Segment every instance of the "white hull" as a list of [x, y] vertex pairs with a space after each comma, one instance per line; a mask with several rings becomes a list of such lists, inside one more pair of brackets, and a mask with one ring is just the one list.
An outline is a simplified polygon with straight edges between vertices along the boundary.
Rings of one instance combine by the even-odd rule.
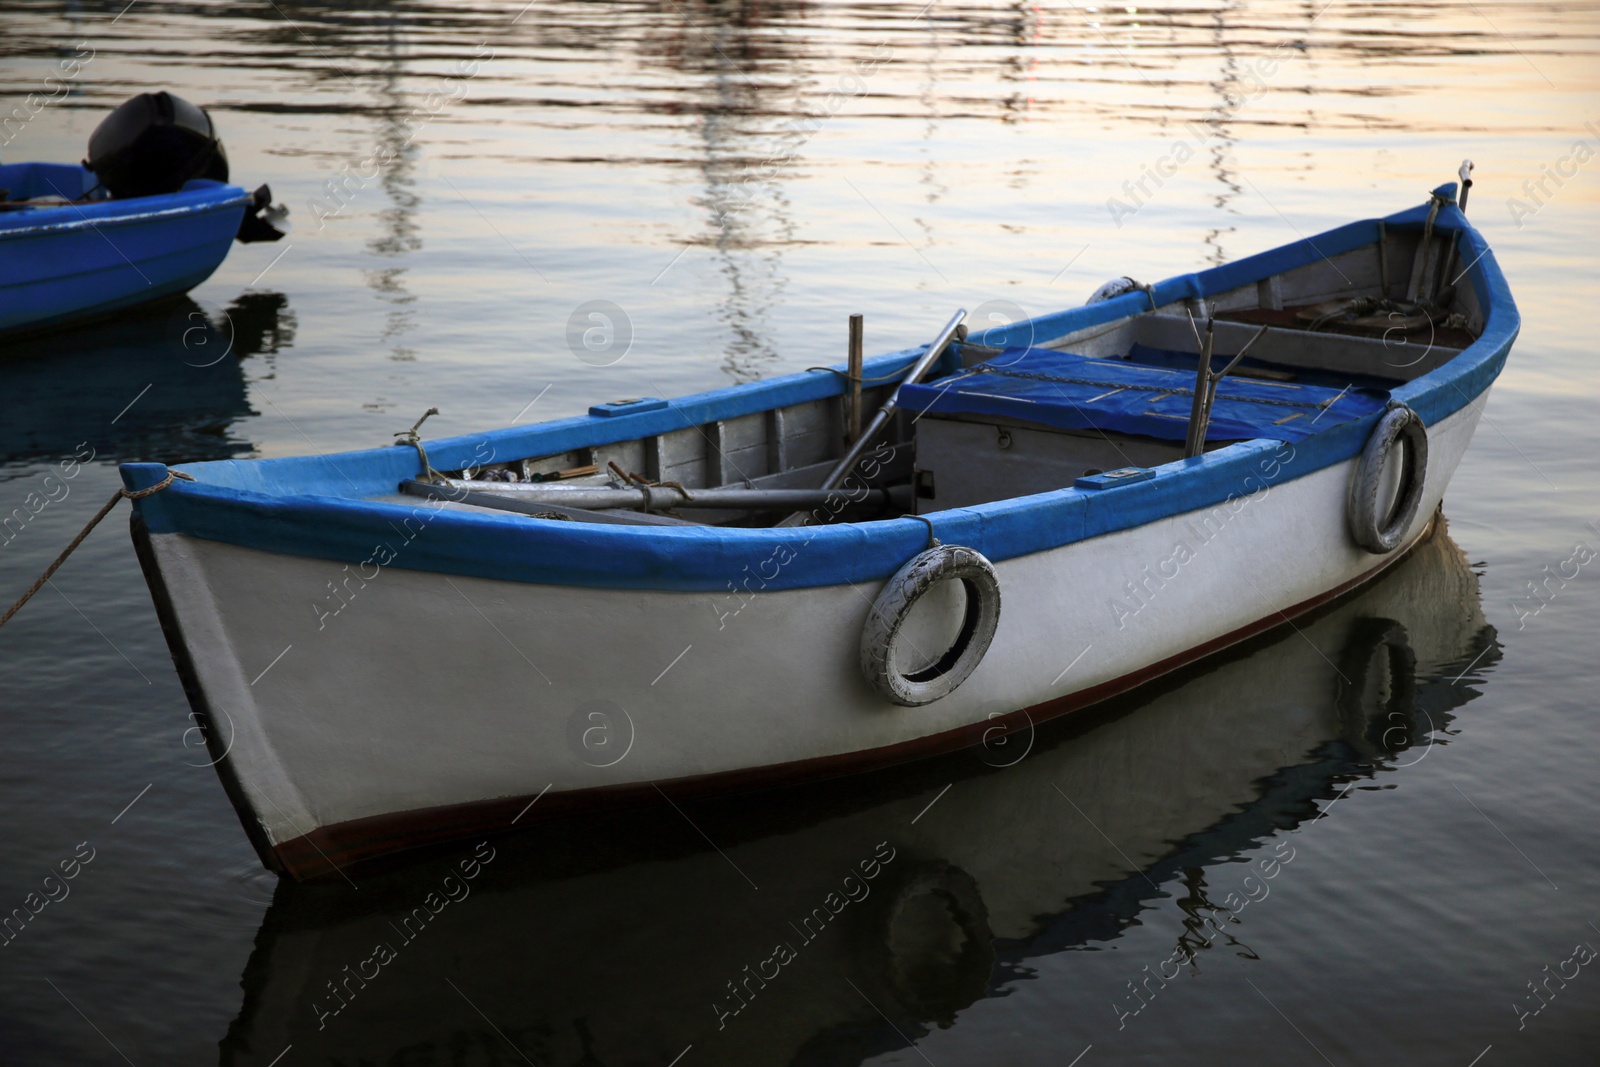
[[[685, 778], [733, 787], [759, 778], [828, 773], [981, 740], [993, 717], [1052, 703], [1052, 714], [1105, 696], [1278, 623], [1375, 573], [1403, 553], [1377, 557], [1352, 544], [1344, 515], [1354, 460], [1297, 477], [1292, 457], [1272, 487], [1251, 498], [995, 563], [1005, 604], [995, 639], [975, 674], [954, 693], [928, 706], [903, 708], [878, 697], [857, 671], [859, 637], [877, 586], [833, 586], [733, 595], [569, 587], [496, 581], [388, 567], [363, 582], [352, 567], [173, 534], [150, 534], [146, 562], [192, 694], [213, 718], [210, 742], [247, 824], [258, 823], [257, 842], [297, 875], [371, 853], [482, 828], [449, 813], [476, 810], [503, 826], [536, 796], [535, 815]], [[1471, 404], [1431, 426], [1424, 496], [1402, 543], [1409, 545], [1429, 524], [1478, 420]], [[372, 820], [354, 845], [326, 832], [358, 820]], [[329, 583], [343, 583], [349, 602], [335, 614]], [[1129, 582], [1151, 591], [1142, 601], [1129, 598]], [[1179, 544], [1194, 558], [1174, 562]]]
[[[1352, 598], [1247, 656], [1233, 657], [1065, 742], [1039, 746], [1005, 775], [986, 774], [977, 761], [949, 761], [937, 774], [899, 773], [877, 788], [808, 790], [805, 805], [699, 805], [693, 816], [723, 847], [684, 854], [678, 845], [697, 841], [657, 799], [660, 819], [630, 820], [607, 850], [611, 864], [560, 847], [564, 835], [536, 832], [489, 845], [497, 854], [464, 900], [443, 906], [447, 932], [400, 935], [418, 902], [483, 846], [466, 840], [425, 862], [357, 878], [362, 891], [280, 885], [243, 976], [244, 1003], [222, 1049], [225, 1065], [265, 1067], [287, 1046], [314, 1048], [329, 1062], [389, 1062], [428, 1042], [440, 1049], [473, 1041], [515, 1063], [478, 1008], [538, 1063], [669, 1063], [691, 1043], [683, 1062], [788, 1065], [846, 1027], [870, 1034], [886, 1014], [898, 1023], [959, 1011], [988, 988], [996, 958], [983, 952], [947, 956], [943, 948], [970, 933], [986, 949], [999, 938], [1008, 963], [1111, 937], [1165, 897], [1202, 892], [1215, 904], [1262, 891], [1254, 869], [1224, 862], [1251, 849], [1292, 859], [1303, 843], [1290, 834], [1347, 789], [1359, 758], [1392, 772], [1426, 758], [1429, 731], [1451, 729], [1448, 711], [1471, 697], [1474, 677], [1458, 677], [1487, 642], [1474, 576], [1448, 536], [1435, 535], [1385, 578]], [[964, 883], [975, 906], [951, 923], [950, 938], [908, 937], [897, 955], [885, 950], [896, 907]], [[787, 923], [802, 921], [884, 841], [896, 856], [839, 917], [849, 928], [806, 942]], [[354, 973], [381, 942], [394, 946], [413, 975], [454, 975], [473, 1003], [430, 985], [385, 977], [352, 986], [348, 1011], [327, 989]], [[736, 1013], [725, 982], [742, 980], [771, 953], [775, 939], [791, 943], [800, 956]], [[1377, 619], [1415, 659], [1398, 667], [1372, 632]], [[1198, 908], [1190, 943], [1229, 950]], [[1413, 746], [1402, 754], [1362, 747], [1363, 736]], [[606, 1013], [619, 1004], [651, 1004], [651, 1010]], [[1113, 1017], [1098, 998], [1084, 1009]], [[930, 911], [904, 908], [922, 924]]]

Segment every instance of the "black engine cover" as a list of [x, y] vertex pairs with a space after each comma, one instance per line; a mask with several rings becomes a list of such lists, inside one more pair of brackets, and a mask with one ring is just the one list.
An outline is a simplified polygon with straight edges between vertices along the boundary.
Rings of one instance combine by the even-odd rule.
[[112, 111], [91, 134], [86, 165], [115, 199], [174, 193], [189, 179], [204, 178], [228, 181], [228, 165], [223, 146], [207, 111], [164, 91], [136, 95]]

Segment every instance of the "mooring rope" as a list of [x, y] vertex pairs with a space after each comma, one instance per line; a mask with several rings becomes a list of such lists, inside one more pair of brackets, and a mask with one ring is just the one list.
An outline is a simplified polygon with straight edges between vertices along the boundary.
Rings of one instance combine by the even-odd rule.
[[429, 417], [440, 413], [438, 407], [430, 407], [409, 430], [396, 432], [393, 436], [399, 439], [395, 444], [402, 445], [409, 445], [415, 448], [419, 455], [422, 466], [422, 476], [417, 480], [430, 483], [443, 484], [448, 480], [432, 467], [418, 432], [421, 425]]
[[168, 488], [176, 478], [194, 482], [192, 475], [170, 469], [165, 477], [160, 483], [141, 490], [129, 490], [121, 487], [97, 512], [80, 532], [55, 559], [25, 593], [0, 618], [0, 627], [4, 626], [50, 579], [59, 568], [92, 531], [122, 499], [139, 500]]
[[935, 534], [933, 521], [926, 516], [913, 514], [905, 517], [917, 520], [926, 524], [928, 529], [928, 542], [924, 552], [940, 546], [942, 543]]

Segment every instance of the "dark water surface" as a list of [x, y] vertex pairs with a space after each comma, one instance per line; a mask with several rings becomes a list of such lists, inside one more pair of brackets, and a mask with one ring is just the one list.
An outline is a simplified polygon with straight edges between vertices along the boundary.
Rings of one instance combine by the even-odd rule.
[[[1004, 318], [1076, 304], [1109, 276], [1160, 278], [1417, 203], [1468, 155], [1479, 164], [1470, 207], [1517, 293], [1525, 328], [1447, 497], [1448, 527], [1384, 580], [1313, 619], [1096, 711], [1039, 730], [1027, 757], [1004, 769], [969, 754], [796, 792], [566, 823], [321, 885], [280, 884], [261, 870], [203, 754], [118, 512], [0, 637], [0, 914], [24, 905], [64, 861], [77, 875], [0, 947], [0, 1062], [23, 1064], [1006, 1064], [1592, 1064], [1600, 1031], [1600, 866], [1596, 851], [1600, 596], [1600, 496], [1597, 243], [1600, 239], [1600, 4], [1562, 3], [901, 4], [746, 3], [51, 3], [7, 0], [0, 44], [0, 111], [20, 106], [62, 56], [94, 50], [70, 94], [0, 135], [5, 160], [77, 160], [101, 114], [132, 93], [165, 86], [213, 110], [241, 184], [270, 183], [297, 227], [283, 244], [243, 246], [184, 304], [6, 348], [0, 362], [0, 515], [48, 488], [56, 499], [3, 536], [0, 602], [17, 596], [113, 490], [116, 462], [284, 455], [379, 445], [437, 404], [436, 435], [572, 414], [596, 400], [716, 387], [842, 359], [847, 313], [865, 311], [873, 351], [923, 342], [958, 304]], [[598, 349], [569, 344], [569, 321], [590, 300], [617, 305]]]

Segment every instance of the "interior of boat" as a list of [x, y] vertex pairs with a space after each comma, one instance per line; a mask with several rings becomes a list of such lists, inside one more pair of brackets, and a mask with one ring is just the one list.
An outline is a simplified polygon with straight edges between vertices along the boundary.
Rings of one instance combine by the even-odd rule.
[[[931, 513], [1078, 486], [1091, 489], [1148, 476], [1153, 468], [1248, 439], [1296, 440], [1381, 409], [1390, 389], [1444, 365], [1481, 334], [1485, 316], [1471, 284], [1450, 282], [1465, 273], [1454, 234], [1428, 234], [1420, 226], [1383, 228], [1376, 242], [1199, 300], [1172, 302], [1116, 321], [1018, 345], [987, 346], [962, 331], [919, 382], [863, 379], [857, 392], [851, 374], [838, 368], [812, 368], [842, 380], [838, 394], [648, 436], [455, 471], [401, 486], [402, 495], [442, 497], [442, 506], [586, 522], [663, 525], [766, 526], [865, 521]], [[893, 413], [841, 484], [837, 470], [864, 425], [893, 398]], [[601, 404], [602, 414], [662, 400]]]
[[[25, 163], [0, 165], [0, 212], [61, 205], [80, 201], [88, 197], [93, 175], [76, 164]], [[101, 198], [106, 197], [102, 189]]]

